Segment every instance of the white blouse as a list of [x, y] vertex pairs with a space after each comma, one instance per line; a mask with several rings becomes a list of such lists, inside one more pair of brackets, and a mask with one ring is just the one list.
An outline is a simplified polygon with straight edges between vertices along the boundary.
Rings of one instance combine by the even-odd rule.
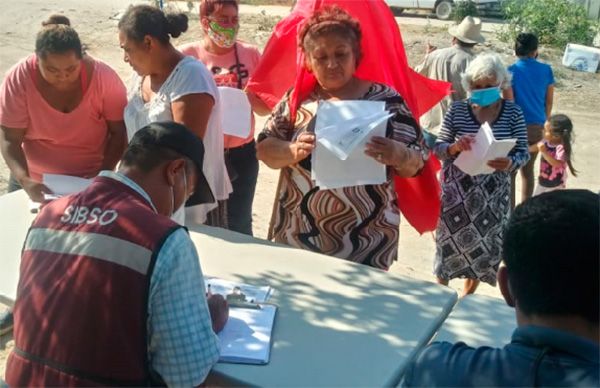
[[[219, 93], [211, 74], [202, 63], [191, 57], [185, 57], [177, 65], [150, 101], [146, 103], [142, 99], [141, 89], [143, 77], [134, 74], [128, 93], [128, 103], [125, 109], [124, 117], [129, 141], [136, 131], [152, 122], [173, 120], [171, 103], [186, 95], [203, 93], [211, 95], [215, 102], [209, 120], [205, 136], [203, 140], [205, 149], [203, 172], [216, 199], [221, 200], [227, 199], [232, 191], [232, 187], [227, 172], [224, 161], [223, 142], [223, 132], [221, 126], [221, 108], [219, 100]], [[193, 206], [185, 209], [186, 223], [204, 223], [208, 212], [216, 207], [216, 203]]]

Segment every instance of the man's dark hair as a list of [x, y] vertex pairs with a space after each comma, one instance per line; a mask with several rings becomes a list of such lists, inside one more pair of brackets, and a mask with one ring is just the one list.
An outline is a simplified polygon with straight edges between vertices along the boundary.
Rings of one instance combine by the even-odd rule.
[[121, 160], [123, 166], [140, 168], [139, 169], [144, 172], [149, 172], [164, 162], [168, 162], [182, 158], [186, 160], [186, 171], [194, 164], [188, 158], [168, 148], [159, 146], [146, 144], [142, 145], [137, 144], [135, 145], [130, 145], [126, 150]]
[[559, 190], [533, 197], [517, 207], [509, 220], [505, 232], [503, 246], [504, 261], [507, 267], [511, 292], [516, 300], [520, 309], [526, 314], [553, 315], [574, 315], [582, 317], [595, 324], [599, 323], [600, 287], [599, 277], [600, 247], [600, 196], [588, 190]]
[[456, 38], [456, 43], [460, 46], [466, 48], [472, 48], [478, 43], [469, 43], [459, 40], [461, 39]]
[[528, 56], [533, 53], [538, 49], [538, 39], [536, 35], [532, 33], [521, 33], [516, 37], [515, 46], [515, 54], [520, 57], [524, 57]]

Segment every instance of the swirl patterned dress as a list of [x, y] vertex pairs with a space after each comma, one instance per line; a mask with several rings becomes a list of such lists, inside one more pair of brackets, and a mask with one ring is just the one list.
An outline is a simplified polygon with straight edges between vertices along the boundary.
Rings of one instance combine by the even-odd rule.
[[[460, 101], [453, 104], [445, 117], [440, 134], [434, 148], [436, 155], [443, 163], [441, 178], [442, 194], [441, 203], [442, 209], [436, 232], [436, 252], [434, 268], [434, 274], [441, 279], [466, 278], [477, 279], [492, 285], [496, 285], [496, 275], [501, 259], [501, 248], [504, 226], [508, 220], [510, 212], [510, 172], [496, 172], [471, 176], [464, 173], [453, 164], [454, 160], [448, 153], [448, 147], [461, 136], [467, 134], [476, 134], [481, 126], [467, 101]], [[517, 139], [517, 144], [508, 155], [512, 160], [511, 170], [515, 171], [527, 162], [529, 158], [525, 123], [521, 109], [515, 104], [509, 101], [503, 101], [498, 117], [490, 126], [496, 139]]]
[[[297, 164], [282, 168], [280, 189], [276, 196], [273, 217], [273, 237], [276, 242], [387, 270], [397, 257], [400, 217], [393, 180], [393, 170], [388, 168], [388, 181], [379, 185], [365, 185], [326, 190], [320, 190], [311, 179], [311, 166], [309, 157]], [[423, 135], [401, 96], [394, 90], [382, 84], [373, 84], [361, 100], [385, 101], [387, 110], [396, 114], [388, 120], [386, 136], [409, 146], [421, 147]], [[290, 122], [289, 93], [282, 100], [272, 114], [259, 138], [273, 137], [283, 140], [290, 141], [304, 131], [314, 131], [315, 115], [318, 104], [316, 96], [312, 96], [301, 104], [297, 112], [294, 125]]]

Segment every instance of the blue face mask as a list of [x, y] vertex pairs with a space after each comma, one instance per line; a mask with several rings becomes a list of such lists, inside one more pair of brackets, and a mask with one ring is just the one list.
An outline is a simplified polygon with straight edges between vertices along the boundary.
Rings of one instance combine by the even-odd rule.
[[494, 87], [490, 88], [475, 90], [470, 92], [470, 102], [478, 105], [482, 107], [488, 106], [494, 103], [499, 100], [501, 96], [499, 87]]

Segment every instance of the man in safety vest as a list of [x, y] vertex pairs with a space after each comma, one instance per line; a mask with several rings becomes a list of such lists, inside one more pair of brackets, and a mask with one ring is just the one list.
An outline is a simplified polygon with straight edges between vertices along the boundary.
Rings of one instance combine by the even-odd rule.
[[171, 122], [149, 124], [136, 133], [123, 156], [118, 172], [102, 171], [85, 191], [47, 203], [33, 223], [24, 245], [14, 317], [15, 347], [7, 362], [6, 381], [10, 386], [44, 386], [143, 385], [159, 383], [177, 386], [196, 386], [203, 382], [220, 355], [216, 333], [221, 330], [228, 317], [228, 305], [220, 294], [206, 297], [202, 274], [196, 250], [185, 229], [169, 218], [187, 201], [189, 205], [215, 201], [202, 171], [204, 153], [203, 142], [182, 125]]

